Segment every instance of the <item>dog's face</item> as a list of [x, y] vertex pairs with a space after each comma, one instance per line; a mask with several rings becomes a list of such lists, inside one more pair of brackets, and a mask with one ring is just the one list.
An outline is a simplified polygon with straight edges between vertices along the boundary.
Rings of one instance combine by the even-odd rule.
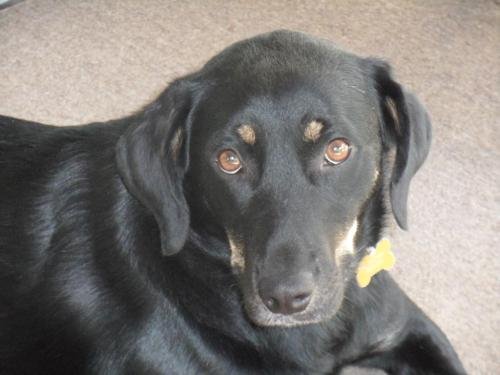
[[[198, 187], [193, 198], [198, 212], [208, 212], [211, 219], [223, 228], [230, 245], [232, 266], [239, 276], [248, 313], [255, 322], [264, 325], [273, 324], [288, 325], [317, 322], [331, 316], [339, 306], [343, 295], [346, 257], [354, 255], [360, 215], [363, 207], [374, 191], [378, 181], [381, 157], [381, 144], [376, 113], [366, 96], [336, 80], [333, 74], [329, 77], [315, 73], [303, 77], [278, 70], [269, 79], [274, 81], [264, 89], [259, 84], [259, 92], [246, 89], [260, 77], [250, 75], [244, 79], [235, 77], [229, 80], [231, 87], [216, 84], [207, 94], [207, 98], [194, 113], [193, 128], [191, 135], [189, 185]], [[351, 84], [363, 87], [362, 77], [350, 76]], [[329, 86], [321, 82], [322, 77], [327, 79]]]
[[[170, 125], [156, 125], [154, 130], [145, 131], [153, 143], [164, 137], [157, 149], [164, 153], [160, 168], [170, 193], [156, 194], [145, 186], [143, 172], [134, 177], [120, 155], [130, 159], [139, 141], [136, 129], [119, 146], [119, 160], [127, 187], [155, 213], [161, 230], [164, 224], [170, 234], [162, 231], [164, 248], [180, 247], [172, 239], [185, 229], [170, 216], [176, 210], [181, 224], [187, 211], [192, 227], [223, 238], [228, 243], [231, 267], [239, 279], [245, 307], [250, 318], [255, 324], [289, 326], [320, 322], [332, 317], [341, 305], [347, 283], [352, 280], [360, 251], [377, 240], [382, 225], [384, 176], [392, 183], [391, 197], [393, 210], [399, 222], [404, 225], [408, 182], [425, 157], [428, 147], [428, 124], [419, 131], [411, 130], [411, 118], [418, 115], [427, 120], [418, 102], [406, 94], [390, 78], [385, 65], [344, 53], [325, 43], [294, 33], [278, 32], [237, 44], [210, 61], [202, 70], [190, 78], [190, 94], [178, 94], [171, 99]], [[386, 155], [392, 143], [398, 149], [394, 174], [386, 170]], [[180, 195], [168, 214], [154, 211], [169, 195]], [[155, 165], [154, 156], [142, 160]], [[417, 109], [413, 116], [408, 101]]]

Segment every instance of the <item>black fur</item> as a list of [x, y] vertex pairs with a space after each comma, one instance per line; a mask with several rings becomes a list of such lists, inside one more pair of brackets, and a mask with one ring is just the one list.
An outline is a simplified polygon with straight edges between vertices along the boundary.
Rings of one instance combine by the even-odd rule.
[[[444, 334], [407, 298], [385, 271], [377, 275], [366, 289], [355, 284], [355, 268], [366, 250], [380, 239], [385, 220], [387, 196], [399, 225], [406, 226], [406, 202], [410, 180], [424, 160], [430, 145], [430, 121], [420, 102], [393, 80], [386, 62], [360, 58], [302, 34], [280, 31], [237, 43], [213, 58], [199, 71], [174, 82], [156, 101], [134, 116], [106, 123], [60, 128], [0, 116], [0, 374], [334, 374], [348, 364], [380, 368], [391, 374], [464, 374], [464, 370]], [[259, 296], [264, 290], [291, 292], [308, 287], [314, 294], [306, 310], [290, 314], [270, 313]], [[326, 164], [322, 154], [329, 140], [338, 137], [348, 138], [352, 147], [350, 158], [336, 166]], [[233, 176], [222, 173], [215, 161], [218, 150], [234, 148], [243, 160], [243, 169]], [[333, 259], [354, 219], [358, 224], [354, 239], [354, 254]], [[303, 129], [313, 119], [324, 123], [323, 135], [315, 142], [304, 142]], [[244, 123], [253, 124], [257, 136], [254, 146], [243, 143], [234, 129]], [[230, 236], [243, 251], [244, 266], [231, 266]], [[394, 164], [389, 156], [394, 149], [396, 154]]]

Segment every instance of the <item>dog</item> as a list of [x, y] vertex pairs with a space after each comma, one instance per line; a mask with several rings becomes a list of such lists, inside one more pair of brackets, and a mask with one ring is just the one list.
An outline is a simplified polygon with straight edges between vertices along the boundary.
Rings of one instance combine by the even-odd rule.
[[236, 43], [217, 55], [198, 71], [176, 80], [153, 102], [135, 114], [123, 119], [74, 127], [56, 127], [0, 116], [0, 374], [334, 374], [351, 365], [381, 369], [390, 374], [465, 374], [464, 368], [444, 334], [399, 288], [386, 271], [378, 273], [365, 289], [356, 284], [356, 270], [361, 260], [382, 237], [392, 213], [400, 227], [407, 228], [407, 199], [410, 181], [426, 158], [431, 142], [431, 125], [427, 112], [417, 98], [393, 79], [390, 66], [380, 59], [358, 57], [327, 42], [298, 32], [276, 31]]

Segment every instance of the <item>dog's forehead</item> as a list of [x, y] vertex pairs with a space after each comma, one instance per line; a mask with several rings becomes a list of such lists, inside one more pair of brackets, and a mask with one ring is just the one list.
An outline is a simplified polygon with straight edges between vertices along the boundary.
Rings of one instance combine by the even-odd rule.
[[[281, 93], [292, 88], [298, 84], [318, 87], [357, 88], [365, 86], [367, 77], [363, 68], [362, 59], [356, 56], [337, 49], [333, 50], [323, 46], [309, 46], [305, 48], [299, 45], [295, 47], [300, 51], [291, 49], [279, 50], [262, 48], [260, 53], [258, 48], [252, 50], [252, 55], [245, 54], [244, 51], [235, 50], [225, 58], [218, 60], [216, 66], [206, 70], [207, 78], [212, 82], [214, 87], [224, 88], [227, 92], [238, 88], [244, 88], [246, 92], [254, 96]], [[236, 62], [233, 55], [240, 55]]]
[[[269, 131], [293, 127], [304, 126], [304, 121], [326, 118], [339, 127], [346, 125], [365, 126], [364, 133], [369, 137], [373, 137], [376, 130], [376, 97], [372, 81], [363, 67], [363, 59], [338, 49], [329, 43], [302, 35], [298, 33], [277, 32], [238, 43], [228, 48], [208, 62], [199, 75], [211, 83], [197, 111], [203, 125], [204, 138], [224, 129], [237, 134], [237, 129], [243, 125], [264, 126]], [[257, 139], [247, 126], [245, 132], [239, 132], [247, 138], [247, 143], [255, 143]]]
[[349, 131], [344, 136], [354, 132], [367, 140], [377, 136], [378, 126], [375, 102], [361, 82], [356, 85], [343, 76], [322, 81], [321, 76], [294, 76], [281, 77], [277, 74], [276, 85], [267, 89], [260, 87], [254, 90], [240, 80], [215, 87], [206, 101], [200, 104], [198, 115], [206, 132], [202, 137], [215, 134], [222, 136], [229, 133], [238, 134], [245, 142], [253, 145], [259, 141], [259, 133], [268, 136], [283, 137], [283, 132], [298, 132], [307, 139], [316, 140], [323, 129], [328, 128], [314, 125], [314, 121], [324, 122], [340, 132]]

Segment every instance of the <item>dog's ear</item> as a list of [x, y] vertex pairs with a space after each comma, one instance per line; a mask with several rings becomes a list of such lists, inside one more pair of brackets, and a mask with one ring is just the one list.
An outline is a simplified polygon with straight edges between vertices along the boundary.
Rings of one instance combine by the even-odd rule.
[[189, 229], [189, 212], [183, 190], [183, 180], [188, 162], [188, 148], [187, 141], [189, 130], [188, 122], [193, 100], [190, 85], [186, 82], [180, 80], [171, 84], [167, 90], [149, 107], [135, 118], [136, 123], [131, 125], [129, 129], [121, 136], [116, 146], [116, 159], [119, 173], [129, 192], [137, 199], [154, 215], [160, 231], [162, 252], [165, 255], [173, 255], [182, 249], [186, 240]]
[[407, 203], [410, 181], [427, 157], [431, 142], [431, 124], [430, 119], [425, 109], [418, 99], [392, 79], [390, 66], [385, 62], [379, 60], [369, 59], [375, 84], [377, 89], [382, 117], [382, 129], [384, 142], [394, 141], [396, 145], [396, 156], [395, 163], [391, 178], [390, 195], [392, 210], [397, 222], [401, 228], [407, 229]]

